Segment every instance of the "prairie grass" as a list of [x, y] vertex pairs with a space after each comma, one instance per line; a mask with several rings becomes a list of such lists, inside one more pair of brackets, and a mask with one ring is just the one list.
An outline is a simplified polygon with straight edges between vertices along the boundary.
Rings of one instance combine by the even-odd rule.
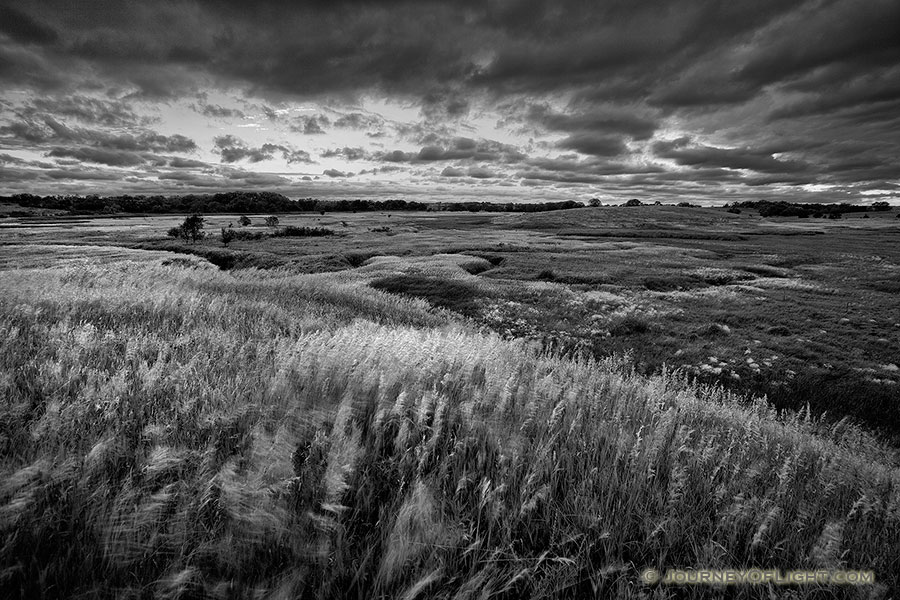
[[[878, 586], [820, 589], [829, 597], [879, 596], [900, 587], [900, 471], [896, 455], [848, 422], [828, 425], [805, 412], [781, 414], [763, 401], [747, 402], [714, 388], [692, 386], [677, 373], [639, 377], [624, 359], [567, 358], [547, 353], [528, 343], [477, 332], [421, 300], [400, 298], [367, 287], [340, 273], [304, 276], [252, 270], [228, 273], [176, 264], [121, 261], [0, 272], [0, 594], [10, 598], [115, 597], [330, 598], [702, 597], [710, 589], [646, 587], [637, 578], [643, 568], [871, 568]], [[727, 589], [728, 597], [752, 598], [813, 591], [751, 586]], [[387, 277], [394, 264], [384, 259], [368, 267]]]

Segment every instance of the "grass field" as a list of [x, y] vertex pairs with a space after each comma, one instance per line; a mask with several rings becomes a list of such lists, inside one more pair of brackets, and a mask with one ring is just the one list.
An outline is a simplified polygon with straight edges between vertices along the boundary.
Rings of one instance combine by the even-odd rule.
[[[356, 213], [281, 215], [281, 230], [291, 226], [325, 228], [337, 233], [327, 237], [283, 237], [231, 242], [226, 249], [217, 239], [220, 228], [233, 224], [237, 230], [265, 235], [264, 215], [250, 215], [253, 225], [239, 228], [237, 214], [206, 217], [210, 238], [194, 244], [168, 239], [164, 232], [180, 223], [182, 216], [83, 219], [54, 216], [0, 220], [0, 230], [9, 244], [0, 256], [0, 265], [15, 266], [31, 244], [98, 245], [175, 252], [199, 255], [226, 269], [285, 269], [293, 273], [342, 272], [366, 284], [447, 308], [502, 336], [527, 338], [564, 352], [586, 352], [597, 358], [631, 351], [639, 373], [658, 373], [664, 364], [681, 369], [703, 383], [715, 383], [741, 394], [766, 395], [775, 406], [799, 410], [809, 404], [814, 414], [852, 418], [900, 442], [900, 308], [895, 300], [900, 288], [900, 224], [895, 211], [850, 214], [840, 220], [787, 218], [765, 219], [748, 211], [736, 215], [717, 209], [647, 206], [631, 208], [590, 208], [534, 214], [438, 213]], [[374, 255], [419, 259], [450, 253], [481, 257], [489, 262], [452, 281], [397, 269], [382, 280], [359, 268]]]
[[[900, 456], [891, 436], [897, 432], [899, 226], [892, 213], [870, 219], [772, 221], [714, 210], [642, 207], [635, 209], [587, 209], [540, 215], [368, 214], [281, 216], [281, 226], [330, 227], [336, 236], [188, 243], [164, 237], [181, 217], [73, 220], [6, 219], [0, 232], [0, 390], [0, 595], [7, 597], [335, 598], [708, 597], [710, 588], [644, 585], [639, 576], [644, 568], [842, 568], [874, 571], [876, 584], [863, 586], [744, 586], [711, 590], [723, 597], [887, 597], [900, 586]], [[214, 216], [206, 228], [216, 232], [237, 216]], [[730, 392], [765, 391], [771, 401]]]

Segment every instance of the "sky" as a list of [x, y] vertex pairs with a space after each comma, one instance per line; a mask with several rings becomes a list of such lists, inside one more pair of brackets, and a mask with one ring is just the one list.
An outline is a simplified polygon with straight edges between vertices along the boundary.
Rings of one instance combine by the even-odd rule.
[[201, 0], [46, 0], [31, 2], [0, 0], [0, 194], [178, 194], [241, 190], [276, 191], [291, 197], [516, 201], [578, 200], [721, 203], [760, 199], [814, 202], [900, 202], [900, 0]]

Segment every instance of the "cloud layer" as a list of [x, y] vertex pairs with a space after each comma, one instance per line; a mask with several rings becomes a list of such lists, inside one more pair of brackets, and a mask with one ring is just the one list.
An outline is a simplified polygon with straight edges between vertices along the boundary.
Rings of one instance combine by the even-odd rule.
[[558, 0], [400, 0], [309, 2], [266, 0], [249, 5], [235, 0], [111, 3], [98, 0], [24, 3], [0, 0], [0, 157], [0, 191], [172, 191], [273, 186], [293, 197], [314, 194], [402, 194], [411, 190], [521, 197], [724, 201], [748, 197], [852, 201], [900, 198], [900, 4], [893, 0], [661, 0], [657, 2]]

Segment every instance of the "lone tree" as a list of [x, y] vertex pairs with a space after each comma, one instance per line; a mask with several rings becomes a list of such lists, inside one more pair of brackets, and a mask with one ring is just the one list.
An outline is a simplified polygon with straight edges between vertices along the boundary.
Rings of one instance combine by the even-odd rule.
[[273, 228], [277, 228], [278, 226], [279, 221], [278, 217], [272, 215], [265, 218], [265, 222], [266, 226]]
[[235, 239], [236, 235], [235, 231], [230, 228], [221, 228], [221, 239], [223, 246], [227, 247], [228, 244]]
[[186, 217], [180, 228], [181, 230], [181, 237], [186, 240], [189, 240], [193, 243], [204, 237], [203, 226], [204, 228], [204, 219], [201, 215], [195, 214], [188, 217]]
[[241, 215], [238, 221], [240, 226], [245, 227], [251, 225], [251, 221], [250, 218], [245, 215]]

